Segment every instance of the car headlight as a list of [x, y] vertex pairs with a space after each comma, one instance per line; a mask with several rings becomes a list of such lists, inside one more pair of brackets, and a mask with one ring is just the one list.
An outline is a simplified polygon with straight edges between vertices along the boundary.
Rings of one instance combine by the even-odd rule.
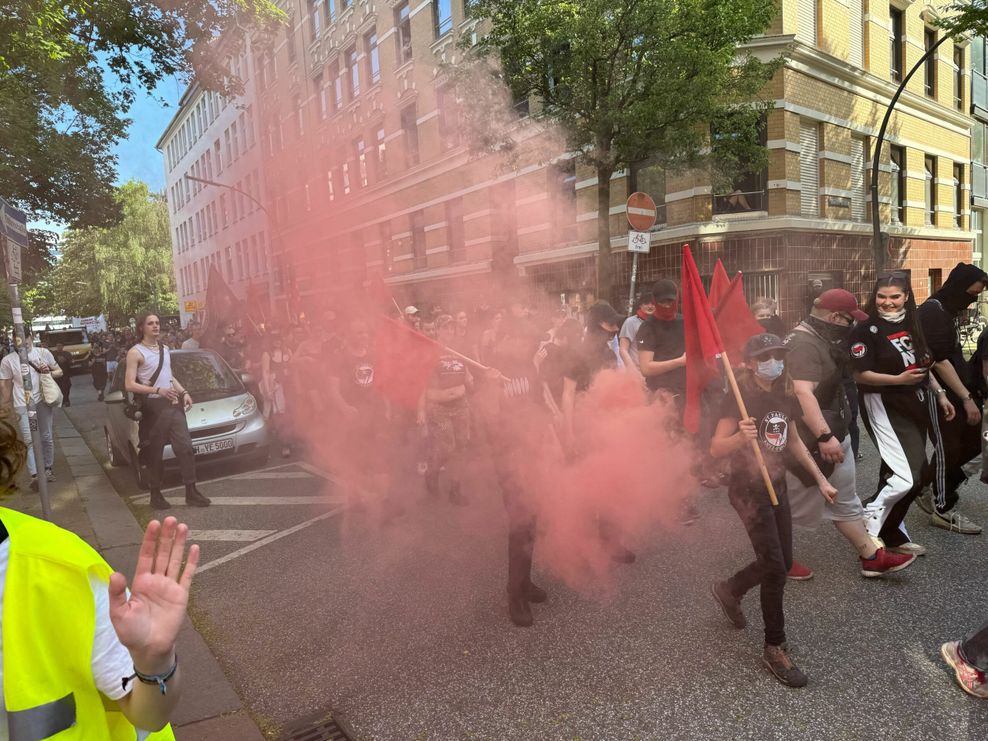
[[249, 416], [257, 410], [257, 404], [255, 399], [252, 394], [247, 394], [245, 399], [238, 407], [233, 410], [232, 415], [235, 418]]

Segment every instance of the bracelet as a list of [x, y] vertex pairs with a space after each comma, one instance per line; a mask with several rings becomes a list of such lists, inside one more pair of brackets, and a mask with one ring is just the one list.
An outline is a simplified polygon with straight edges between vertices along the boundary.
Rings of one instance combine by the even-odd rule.
[[946, 392], [947, 391], [943, 388], [939, 388], [934, 391], [935, 394], [945, 394]]
[[170, 670], [162, 674], [152, 675], [147, 675], [143, 674], [134, 667], [134, 672], [131, 676], [122, 678], [122, 687], [125, 691], [129, 683], [135, 678], [144, 684], [157, 685], [160, 689], [160, 693], [164, 696], [167, 692], [166, 683], [173, 677], [177, 669], [177, 654], [176, 654], [174, 663]]

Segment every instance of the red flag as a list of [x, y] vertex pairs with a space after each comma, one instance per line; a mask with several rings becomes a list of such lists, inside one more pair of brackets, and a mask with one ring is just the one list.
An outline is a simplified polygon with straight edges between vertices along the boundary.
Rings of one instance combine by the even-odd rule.
[[437, 366], [443, 348], [439, 343], [414, 330], [404, 323], [383, 316], [378, 320], [375, 346], [374, 387], [382, 396], [408, 409], [415, 409]]
[[721, 260], [718, 257], [714, 270], [709, 292], [709, 303], [711, 307], [718, 308], [725, 297], [731, 286], [731, 281], [728, 276]]
[[695, 263], [688, 245], [683, 245], [682, 276], [682, 293], [686, 356], [687, 385], [684, 415], [684, 425], [687, 430], [695, 433], [699, 428], [700, 404], [703, 391], [709, 381], [717, 375], [716, 356], [723, 351], [723, 344]]
[[724, 349], [728, 356], [736, 361], [740, 360], [744, 346], [749, 338], [755, 335], [764, 333], [764, 329], [752, 316], [744, 294], [742, 280], [742, 273], [738, 272], [731, 282], [727, 293], [715, 309], [715, 317], [723, 342]]
[[214, 265], [210, 267], [207, 280], [206, 309], [202, 345], [207, 346], [215, 346], [225, 325], [234, 325], [243, 317], [242, 302], [225, 282], [219, 269]]

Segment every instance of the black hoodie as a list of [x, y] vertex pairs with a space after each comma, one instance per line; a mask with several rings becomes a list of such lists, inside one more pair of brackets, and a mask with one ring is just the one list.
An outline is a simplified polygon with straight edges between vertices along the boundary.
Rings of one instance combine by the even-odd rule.
[[988, 286], [988, 275], [980, 268], [970, 264], [958, 263], [950, 273], [943, 286], [918, 308], [918, 314], [922, 330], [930, 352], [936, 361], [949, 359], [967, 388], [972, 388], [968, 364], [964, 360], [955, 319], [969, 306], [976, 301], [978, 297], [967, 293], [967, 289], [977, 281], [983, 281]]

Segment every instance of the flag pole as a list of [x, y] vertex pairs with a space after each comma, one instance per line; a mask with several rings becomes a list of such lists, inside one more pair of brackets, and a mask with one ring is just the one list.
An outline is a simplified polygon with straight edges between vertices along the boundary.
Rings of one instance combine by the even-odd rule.
[[[762, 454], [761, 449], [757, 440], [751, 440], [750, 442], [764, 482], [773, 506], [778, 506], [779, 502]], [[749, 415], [747, 410], [726, 352], [722, 352], [720, 355], [723, 366], [743, 419], [748, 419]]]

